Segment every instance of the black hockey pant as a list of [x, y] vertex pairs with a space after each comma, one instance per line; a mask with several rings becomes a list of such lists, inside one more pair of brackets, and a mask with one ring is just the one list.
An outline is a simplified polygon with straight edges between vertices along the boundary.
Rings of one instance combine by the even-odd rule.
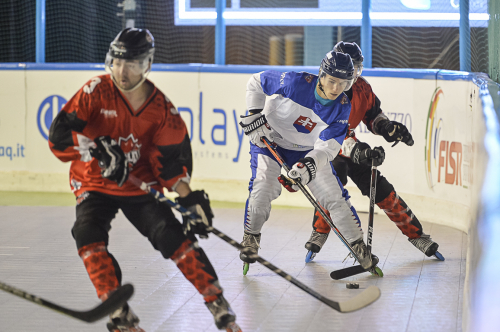
[[[77, 245], [78, 252], [96, 289], [99, 298], [103, 299], [121, 283], [121, 270], [116, 259], [108, 251], [109, 234], [111, 223], [120, 208], [125, 216], [142, 235], [148, 238], [155, 249], [161, 252], [163, 258], [171, 258], [187, 278], [210, 303], [216, 295], [221, 293], [216, 274], [204, 251], [196, 245], [196, 238], [192, 234], [185, 235], [181, 224], [175, 217], [170, 207], [164, 204], [158, 203], [151, 195], [131, 196], [114, 196], [96, 192], [86, 192], [77, 199], [76, 214], [76, 220], [72, 229], [72, 233]], [[128, 246], [136, 246], [131, 241]]]

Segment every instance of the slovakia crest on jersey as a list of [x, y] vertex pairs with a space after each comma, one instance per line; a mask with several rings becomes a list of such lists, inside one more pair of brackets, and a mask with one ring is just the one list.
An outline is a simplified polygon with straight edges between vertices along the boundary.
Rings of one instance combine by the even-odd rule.
[[127, 138], [119, 137], [118, 144], [126, 155], [128, 162], [134, 165], [137, 163], [140, 157], [140, 149], [142, 145], [143, 144], [138, 144], [138, 139], [134, 138], [133, 134], [130, 134]]
[[313, 79], [313, 75], [309, 75], [305, 77], [305, 80], [308, 82], [306, 83], [311, 83]]
[[315, 127], [318, 123], [313, 122], [310, 118], [302, 116], [300, 116], [294, 123], [293, 125], [297, 131], [303, 133], [307, 134], [311, 132]]

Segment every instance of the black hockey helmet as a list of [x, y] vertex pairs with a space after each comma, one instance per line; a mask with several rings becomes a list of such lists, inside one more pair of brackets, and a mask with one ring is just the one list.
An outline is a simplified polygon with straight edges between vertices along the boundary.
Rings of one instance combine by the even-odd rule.
[[154, 38], [148, 29], [131, 28], [127, 28], [122, 30], [111, 43], [108, 54], [112, 57], [115, 58], [130, 60], [143, 59], [150, 55], [154, 55]]
[[145, 81], [147, 76], [151, 70], [155, 48], [154, 47], [154, 39], [151, 33], [146, 29], [130, 28], [126, 28], [119, 33], [111, 43], [105, 61], [105, 69], [110, 73], [113, 80], [119, 89], [121, 89], [119, 85], [115, 80], [113, 70], [114, 66], [121, 62], [125, 62], [128, 69], [133, 73], [137, 75], [142, 75], [142, 79], [132, 88], [126, 91], [131, 91], [137, 88]]
[[340, 41], [334, 46], [333, 51], [343, 53], [349, 54], [350, 55], [354, 65], [358, 65], [358, 64], [363, 62], [364, 58], [362, 54], [362, 52], [359, 46], [354, 42], [350, 43], [342, 41]]

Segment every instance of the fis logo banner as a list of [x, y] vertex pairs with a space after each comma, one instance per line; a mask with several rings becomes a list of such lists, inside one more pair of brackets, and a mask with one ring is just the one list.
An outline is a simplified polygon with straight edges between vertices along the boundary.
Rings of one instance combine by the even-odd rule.
[[458, 186], [466, 188], [473, 183], [474, 165], [473, 157], [476, 149], [475, 144], [471, 142], [465, 143], [449, 140], [449, 134], [446, 130], [445, 113], [439, 115], [438, 105], [440, 98], [444, 98], [443, 88], [437, 87], [432, 96], [427, 118], [426, 134], [425, 138], [426, 142], [425, 149], [425, 164], [428, 187], [433, 190], [436, 185], [444, 184]]
[[310, 118], [302, 116], [300, 116], [294, 123], [293, 125], [296, 129], [299, 132], [307, 134], [312, 132], [312, 131], [318, 123], [313, 122]]

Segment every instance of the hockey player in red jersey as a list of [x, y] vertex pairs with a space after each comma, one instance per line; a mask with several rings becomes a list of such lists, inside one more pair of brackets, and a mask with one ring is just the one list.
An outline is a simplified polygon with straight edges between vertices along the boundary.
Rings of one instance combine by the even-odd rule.
[[[373, 92], [370, 85], [361, 75], [363, 64], [363, 57], [360, 47], [355, 43], [340, 42], [335, 45], [334, 51], [346, 53], [351, 56], [355, 69], [356, 80], [349, 91], [345, 92], [351, 101], [351, 112], [349, 118], [349, 136], [342, 145], [342, 152], [333, 160], [332, 164], [341, 182], [345, 187], [348, 175], [358, 187], [364, 196], [370, 196], [371, 164], [358, 158], [350, 158], [351, 153], [354, 149], [367, 148], [368, 144], [358, 141], [354, 135], [354, 130], [362, 120], [373, 134], [383, 136], [387, 142], [403, 142], [409, 146], [413, 145], [412, 136], [404, 125], [395, 121], [390, 121], [380, 108], [381, 102]], [[391, 183], [377, 171], [377, 178], [375, 202], [397, 226], [413, 245], [429, 257], [434, 255], [441, 260], [445, 260], [438, 251], [439, 245], [423, 232], [423, 228], [418, 219], [400, 196], [396, 192]], [[316, 210], [313, 222], [313, 230], [310, 238], [304, 247], [316, 254], [325, 243], [331, 228]]]
[[[100, 299], [104, 300], [121, 284], [121, 271], [117, 261], [108, 250], [108, 233], [116, 213], [121, 209], [125, 216], [152, 244], [166, 259], [170, 258], [204, 298], [206, 305], [214, 317], [217, 328], [232, 332], [242, 331], [235, 322], [236, 316], [225, 299], [215, 271], [205, 253], [199, 246], [194, 233], [207, 236], [206, 226], [211, 225], [213, 216], [208, 197], [204, 191], [191, 191], [189, 184], [192, 167], [192, 156], [189, 136], [184, 122], [170, 100], [146, 78], [151, 69], [154, 52], [154, 38], [148, 30], [127, 28], [120, 32], [110, 45], [105, 64], [109, 74], [94, 77], [71, 98], [55, 119], [50, 129], [49, 142], [52, 152], [62, 161], [71, 162], [70, 173], [71, 190], [76, 194], [76, 220], [71, 231], [81, 258]], [[175, 217], [170, 207], [157, 204], [155, 199], [126, 180], [130, 174], [160, 190], [164, 187], [179, 194], [176, 202], [200, 215], [199, 219], [184, 220], [184, 227]], [[111, 315], [107, 327], [112, 332], [138, 332], [145, 331], [138, 326], [139, 319], [126, 304]]]

